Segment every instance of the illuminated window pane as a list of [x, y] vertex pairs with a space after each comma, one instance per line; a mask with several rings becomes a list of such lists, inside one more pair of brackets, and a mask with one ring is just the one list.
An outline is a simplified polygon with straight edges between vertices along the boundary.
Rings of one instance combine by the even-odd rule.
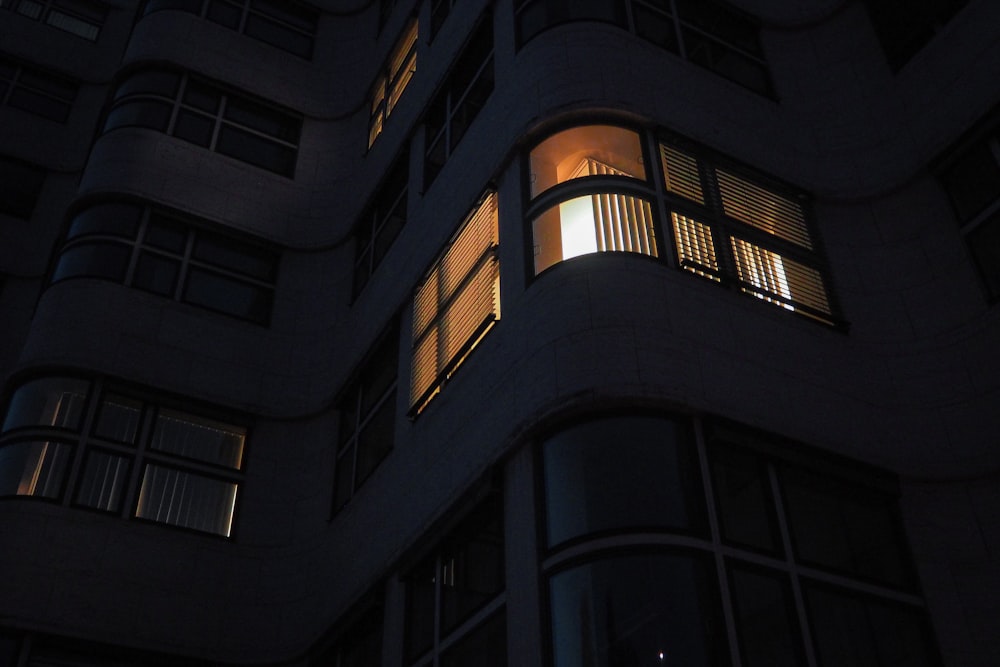
[[152, 447], [157, 450], [226, 467], [237, 469], [241, 467], [246, 429], [217, 421], [169, 409], [160, 409], [153, 430]]
[[17, 389], [12, 399], [2, 428], [3, 432], [22, 426], [43, 426], [78, 430], [90, 382], [83, 380], [67, 378], [41, 378], [26, 383]]
[[49, 441], [29, 441], [10, 444], [0, 448], [0, 496], [11, 495], [34, 496], [55, 499], [60, 497], [72, 454], [72, 447], [67, 444]]
[[150, 464], [145, 467], [136, 512], [137, 517], [177, 526], [229, 537], [238, 484], [201, 476], [190, 472]]
[[640, 138], [637, 132], [618, 127], [601, 125], [572, 128], [556, 134], [543, 141], [531, 151], [529, 158], [531, 198], [560, 183], [577, 178], [599, 175], [620, 175], [645, 180], [646, 175]]
[[567, 200], [544, 211], [533, 221], [534, 265], [536, 275], [555, 263], [577, 256], [597, 252], [631, 252], [656, 257], [658, 253], [650, 203], [644, 199], [624, 194], [604, 193], [582, 196]]

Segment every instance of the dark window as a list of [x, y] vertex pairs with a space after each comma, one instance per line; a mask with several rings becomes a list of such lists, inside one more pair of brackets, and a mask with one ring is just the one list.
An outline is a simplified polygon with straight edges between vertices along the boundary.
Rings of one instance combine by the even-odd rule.
[[[492, 496], [461, 522], [426, 558], [406, 575], [405, 654], [407, 665], [423, 665], [439, 654], [442, 665], [506, 665], [505, 613], [503, 608], [504, 576], [502, 505], [499, 497]], [[478, 654], [478, 659], [468, 660]]]
[[4, 0], [0, 6], [32, 19], [40, 21], [48, 25], [91, 41], [96, 41], [108, 14], [108, 7], [102, 3], [88, 0]]
[[[543, 570], [548, 584], [552, 661], [555, 666], [656, 664], [727, 665], [736, 653], [745, 667], [798, 667], [802, 665], [941, 665], [932, 641], [902, 530], [895, 479], [881, 471], [806, 449], [803, 445], [721, 421], [667, 415], [635, 414], [584, 420], [542, 439], [539, 460], [548, 549], [543, 553]], [[734, 634], [727, 632], [723, 618], [732, 619]]]
[[407, 200], [409, 173], [409, 153], [404, 151], [397, 159], [354, 228], [355, 246], [355, 262], [352, 291], [354, 297], [358, 296], [369, 280], [407, 221]]
[[31, 218], [45, 178], [45, 172], [41, 168], [10, 158], [0, 156], [0, 213], [27, 220]]
[[561, 431], [547, 440], [543, 451], [547, 542], [550, 548], [571, 539], [600, 533], [667, 529], [705, 533], [707, 529], [698, 465], [695, 457], [693, 436], [686, 422], [657, 417], [607, 418], [583, 423]]
[[260, 243], [202, 229], [206, 222], [153, 206], [129, 202], [107, 202], [88, 207], [74, 216], [58, 254], [51, 282], [83, 277], [104, 278], [175, 300], [195, 305], [260, 324], [267, 324], [270, 318], [278, 260], [277, 251]]
[[586, 20], [607, 22], [625, 29], [691, 62], [764, 95], [772, 95], [770, 76], [759, 40], [760, 25], [756, 19], [720, 0], [588, 0], [584, 2], [571, 2], [567, 0], [518, 0], [515, 11], [519, 46], [524, 44], [544, 29], [567, 22]]
[[951, 18], [968, 3], [968, 0], [864, 0], [873, 26], [891, 67], [897, 71], [938, 33]]
[[40, 497], [108, 513], [139, 518], [223, 536], [230, 536], [237, 491], [241, 482], [246, 428], [190, 410], [190, 400], [177, 401], [150, 397], [136, 391], [117, 387], [102, 379], [93, 381], [64, 377], [46, 377], [22, 383], [12, 394], [0, 433], [0, 496]]
[[979, 129], [947, 158], [939, 176], [953, 204], [973, 260], [992, 300], [1000, 299], [1000, 133], [996, 128], [996, 114], [992, 114], [985, 124], [986, 132]]
[[212, 22], [242, 33], [252, 38], [306, 59], [311, 59], [319, 16], [319, 12], [307, 5], [289, 0], [147, 0], [143, 10], [143, 16], [159, 10], [178, 10], [198, 15]]
[[431, 5], [431, 27], [430, 34], [431, 40], [439, 32], [442, 26], [449, 15], [452, 9], [458, 0], [432, 0]]
[[103, 131], [107, 132], [120, 127], [135, 126], [153, 129], [276, 173], [293, 177], [302, 123], [302, 117], [240, 94], [223, 89], [212, 83], [188, 74], [173, 71], [153, 69], [133, 73], [116, 87], [112, 106], [105, 119]]
[[492, 15], [480, 23], [456, 60], [452, 70], [431, 102], [424, 120], [426, 137], [423, 188], [427, 190], [476, 117], [485, 105], [494, 87], [493, 56], [493, 28]]
[[346, 390], [340, 404], [340, 432], [338, 438], [333, 507], [334, 513], [347, 504], [355, 493], [392, 449], [395, 430], [399, 332], [398, 321], [394, 321], [376, 344]]
[[0, 104], [16, 108], [64, 124], [68, 118], [78, 91], [78, 84], [68, 77], [14, 61], [0, 54]]

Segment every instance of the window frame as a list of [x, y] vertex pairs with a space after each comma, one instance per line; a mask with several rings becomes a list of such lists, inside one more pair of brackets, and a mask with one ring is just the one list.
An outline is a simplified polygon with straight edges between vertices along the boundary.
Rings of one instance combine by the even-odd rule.
[[[46, 287], [68, 280], [87, 278], [108, 280], [115, 283], [265, 327], [269, 326], [274, 305], [281, 255], [280, 249], [248, 235], [238, 235], [230, 228], [222, 228], [202, 219], [148, 201], [127, 198], [103, 198], [76, 207], [56, 252]], [[204, 274], [249, 288], [266, 301], [265, 310], [259, 317], [211, 306], [188, 292], [193, 274]], [[84, 272], [58, 277], [61, 259], [69, 253], [90, 246], [127, 252], [120, 277]], [[238, 251], [240, 247], [257, 251], [256, 257], [244, 256], [268, 265], [264, 269], [265, 277], [255, 276], [232, 267], [197, 256], [198, 243], [206, 239], [210, 242], [227, 241]], [[117, 206], [134, 208], [137, 214], [133, 233], [109, 228], [98, 231], [86, 230], [73, 235], [74, 223], [90, 211]], [[140, 262], [147, 257], [172, 263], [176, 268], [169, 295], [137, 283]], [[180, 249], [172, 249], [151, 240], [151, 235], [164, 222], [183, 238]]]
[[[201, 4], [196, 10], [183, 0], [145, 0], [139, 16], [144, 17], [159, 11], [173, 10], [191, 14], [215, 24], [231, 30], [272, 47], [306, 60], [312, 60], [314, 53], [319, 21], [321, 14], [320, 10], [299, 0], [283, 0], [279, 3], [272, 0], [264, 0], [264, 3], [272, 3], [279, 7], [290, 7], [297, 11], [304, 19], [301, 25], [297, 25], [291, 21], [285, 20], [256, 6], [262, 0], [225, 0], [224, 6], [231, 7], [237, 3], [239, 15], [235, 26], [211, 17], [212, 3], [220, 0], [198, 0]], [[256, 18], [281, 30], [309, 40], [306, 48], [297, 50], [272, 41], [254, 33], [253, 28], [247, 29]], [[311, 23], [311, 27], [305, 27], [305, 23]]]
[[[111, 8], [104, 3], [91, 0], [27, 0], [5, 0], [0, 3], [0, 9], [6, 9], [24, 17], [38, 21], [44, 24], [91, 42], [97, 42], [109, 12]], [[70, 28], [65, 23], [59, 24], [60, 15], [64, 19], [68, 19], [93, 28], [92, 35]], [[33, 4], [40, 5], [36, 16], [22, 10], [22, 5]], [[89, 17], [81, 11], [69, 5], [74, 4], [81, 5], [89, 5], [93, 12]], [[98, 20], [97, 16], [98, 12], [102, 14]]]
[[[65, 470], [61, 472], [60, 489], [55, 496], [16, 493], [3, 495], [0, 501], [15, 499], [50, 502], [58, 505], [145, 523], [153, 523], [188, 532], [229, 540], [233, 540], [238, 526], [239, 498], [245, 482], [251, 426], [247, 418], [225, 410], [193, 402], [188, 398], [163, 394], [103, 376], [90, 376], [68, 373], [23, 376], [7, 391], [3, 414], [7, 417], [19, 390], [38, 380], [81, 382], [86, 384], [79, 420], [73, 428], [31, 423], [16, 424], [0, 433], [0, 449], [33, 442], [60, 443], [70, 447]], [[199, 480], [232, 485], [231, 506], [225, 516], [226, 530], [222, 532], [176, 522], [140, 516], [141, 498], [150, 465], [192, 476]], [[157, 448], [153, 441], [159, 419], [166, 413], [192, 418], [192, 423], [205, 422], [233, 429], [227, 432], [240, 435], [238, 461], [232, 465]], [[94, 452], [126, 461], [128, 471], [118, 490], [121, 494], [113, 507], [103, 507], [85, 502], [80, 496], [87, 481], [88, 462]], [[107, 406], [123, 400], [138, 407], [134, 429], [128, 438], [118, 439], [106, 432], [99, 432], [103, 411]]]
[[367, 98], [369, 106], [368, 150], [372, 149], [377, 139], [384, 130], [385, 124], [417, 71], [417, 61], [420, 49], [420, 28], [418, 20], [415, 16], [408, 20], [383, 63], [379, 67]]
[[382, 261], [404, 229], [409, 218], [409, 196], [410, 186], [409, 151], [406, 147], [395, 159], [353, 228], [352, 234], [355, 244], [354, 268], [352, 276], [352, 301], [357, 299], [371, 280]]
[[[73, 78], [63, 74], [46, 70], [0, 53], [0, 105], [26, 112], [57, 123], [67, 124], [79, 91], [79, 82]], [[45, 110], [17, 99], [22, 95], [39, 98], [53, 105], [52, 110]], [[10, 71], [9, 77], [2, 74], [4, 67]]]
[[[154, 130], [246, 164], [289, 178], [294, 179], [299, 153], [303, 122], [303, 116], [246, 93], [236, 91], [186, 70], [155, 66], [132, 70], [118, 80], [113, 92], [111, 101], [102, 121], [99, 137], [128, 126]], [[228, 143], [222, 135], [226, 132], [246, 135], [252, 140], [263, 143], [271, 150], [276, 149], [282, 154], [276, 164], [269, 165], [263, 160], [249, 160], [246, 148], [237, 143], [231, 147], [222, 145]], [[175, 79], [172, 93], [162, 90], [131, 88], [137, 83], [141, 86], [145, 76], [171, 77]], [[240, 107], [248, 108], [250, 117], [257, 112], [271, 116], [254, 118], [258, 125], [273, 123], [273, 132], [231, 117], [230, 110], [240, 113]], [[123, 111], [121, 123], [116, 118], [116, 112], [134, 109], [146, 114], [150, 108], [167, 113], [156, 122], [139, 117], [129, 119]], [[208, 137], [195, 140], [192, 127], [183, 126], [179, 136], [179, 123], [208, 123]], [[193, 101], [187, 98], [189, 91], [194, 91], [191, 97], [203, 96], [202, 100]], [[203, 97], [214, 97], [214, 109], [204, 106], [213, 103]]]

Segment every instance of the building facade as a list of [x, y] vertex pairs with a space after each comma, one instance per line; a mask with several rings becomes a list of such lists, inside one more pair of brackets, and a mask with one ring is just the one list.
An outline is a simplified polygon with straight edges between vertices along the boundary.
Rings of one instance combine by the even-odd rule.
[[1000, 5], [989, 0], [727, 0], [382, 0], [37, 0], [0, 0], [0, 570], [0, 665], [652, 666], [987, 666], [1000, 654], [1000, 306]]

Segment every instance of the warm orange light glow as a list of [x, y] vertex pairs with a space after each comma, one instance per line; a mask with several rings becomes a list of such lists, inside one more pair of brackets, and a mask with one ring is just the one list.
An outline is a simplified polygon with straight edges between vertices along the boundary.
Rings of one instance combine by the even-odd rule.
[[411, 19], [387, 60], [383, 73], [377, 78], [370, 97], [369, 149], [383, 129], [385, 121], [398, 103], [401, 95], [416, 71], [418, 24], [416, 19]]
[[[622, 175], [640, 179], [646, 178], [640, 138], [637, 132], [614, 126], [595, 125], [572, 128], [558, 133], [546, 139], [531, 151], [529, 159], [532, 198], [557, 184], [577, 178], [594, 175]], [[600, 165], [600, 168], [591, 168], [587, 165]]]

